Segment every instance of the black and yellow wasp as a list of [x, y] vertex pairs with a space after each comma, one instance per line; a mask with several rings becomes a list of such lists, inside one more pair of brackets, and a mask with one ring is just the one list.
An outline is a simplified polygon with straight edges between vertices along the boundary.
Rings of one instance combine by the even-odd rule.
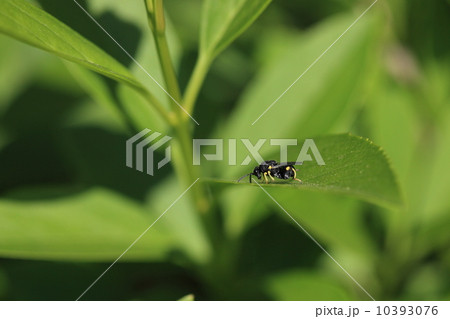
[[263, 162], [259, 165], [254, 168], [254, 171], [239, 178], [237, 182], [239, 182], [245, 177], [249, 176], [249, 182], [252, 183], [252, 176], [255, 176], [259, 179], [264, 178], [266, 184], [269, 182], [269, 178], [273, 181], [275, 180], [274, 177], [281, 179], [287, 179], [291, 178], [297, 181], [302, 182], [301, 180], [296, 178], [296, 173], [297, 169], [293, 165], [301, 165], [303, 162], [289, 162], [279, 163], [274, 160], [269, 160]]

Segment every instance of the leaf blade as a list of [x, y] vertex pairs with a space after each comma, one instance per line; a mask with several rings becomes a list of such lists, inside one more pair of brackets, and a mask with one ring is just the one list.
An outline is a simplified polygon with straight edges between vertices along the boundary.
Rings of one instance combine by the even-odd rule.
[[126, 68], [105, 52], [90, 41], [86, 39], [66, 25], [44, 11], [31, 4], [24, 0], [5, 0], [0, 2], [0, 32], [10, 36], [35, 47], [47, 51], [67, 60], [77, 63], [103, 75], [118, 81], [132, 86], [141, 89], [142, 85], [136, 80]]
[[[155, 220], [155, 216], [148, 216], [138, 205], [115, 193], [101, 189], [93, 189], [88, 191], [68, 195], [60, 190], [41, 190], [22, 193], [19, 197], [5, 198], [0, 201], [0, 255], [5, 257], [50, 260], [91, 261], [112, 261], [122, 254], [145, 229]], [[123, 260], [151, 260], [163, 258], [173, 247], [173, 241], [161, 227], [154, 227], [148, 236], [144, 236], [123, 256]], [[22, 200], [24, 195], [27, 200]]]
[[237, 37], [247, 28], [251, 25], [258, 16], [263, 12], [266, 7], [270, 4], [271, 0], [206, 0], [204, 4], [200, 38], [200, 52], [213, 58], [219, 54], [223, 50]]
[[[395, 175], [383, 150], [367, 139], [349, 134], [341, 134], [321, 137], [313, 139], [326, 164], [321, 167], [314, 162], [304, 162], [296, 176], [303, 181], [303, 185], [297, 182], [286, 182], [282, 181], [268, 184], [260, 183], [261, 187], [292, 188], [314, 190], [349, 195], [378, 205], [396, 208], [403, 205], [403, 201]], [[209, 179], [208, 181], [230, 184], [249, 185], [259, 187], [257, 183], [242, 182], [238, 183], [234, 181]]]
[[268, 292], [276, 300], [290, 301], [303, 300], [334, 300], [338, 301], [347, 300], [352, 300], [351, 293], [344, 288], [341, 284], [332, 277], [328, 276], [316, 271], [289, 270], [284, 272], [276, 273], [264, 280], [264, 290]]

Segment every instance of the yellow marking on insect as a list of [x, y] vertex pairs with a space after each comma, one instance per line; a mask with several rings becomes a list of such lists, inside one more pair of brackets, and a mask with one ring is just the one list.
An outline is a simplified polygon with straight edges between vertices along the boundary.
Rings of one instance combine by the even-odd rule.
[[292, 168], [289, 166], [285, 168], [287, 169], [285, 170], [290, 170]]
[[269, 166], [268, 169], [272, 169], [272, 166]]
[[276, 181], [275, 180], [271, 174], [270, 170], [268, 173], [267, 171], [267, 175], [271, 178], [272, 181]]
[[301, 183], [303, 182], [301, 180], [296, 178], [296, 170], [292, 170], [294, 171], [294, 175], [293, 180], [295, 180]]

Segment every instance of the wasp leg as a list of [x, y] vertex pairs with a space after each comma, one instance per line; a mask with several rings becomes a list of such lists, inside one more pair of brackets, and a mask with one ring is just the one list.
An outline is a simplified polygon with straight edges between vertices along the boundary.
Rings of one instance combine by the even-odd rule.
[[301, 180], [296, 178], [296, 170], [293, 170], [294, 174], [294, 175], [293, 179], [301, 183], [303, 182]]
[[275, 180], [271, 174], [270, 170], [269, 172], [268, 170], [267, 174], [271, 179], [272, 181], [276, 181]]
[[266, 171], [263, 175], [264, 177], [265, 183], [268, 184], [267, 172]]

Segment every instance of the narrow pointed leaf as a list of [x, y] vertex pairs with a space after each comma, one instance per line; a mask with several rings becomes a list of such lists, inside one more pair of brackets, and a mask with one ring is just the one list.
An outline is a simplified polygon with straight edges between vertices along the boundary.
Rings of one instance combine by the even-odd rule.
[[115, 80], [138, 88], [142, 88], [141, 84], [137, 81], [125, 67], [101, 49], [91, 42], [66, 25], [44, 11], [24, 0], [2, 0], [0, 3], [0, 32], [43, 50], [47, 51], [67, 60], [77, 63]]
[[206, 54], [212, 58], [216, 56], [247, 28], [251, 25], [254, 21], [264, 10], [272, 0], [205, 0], [203, 10], [203, 18], [201, 28], [200, 50], [202, 54]]

